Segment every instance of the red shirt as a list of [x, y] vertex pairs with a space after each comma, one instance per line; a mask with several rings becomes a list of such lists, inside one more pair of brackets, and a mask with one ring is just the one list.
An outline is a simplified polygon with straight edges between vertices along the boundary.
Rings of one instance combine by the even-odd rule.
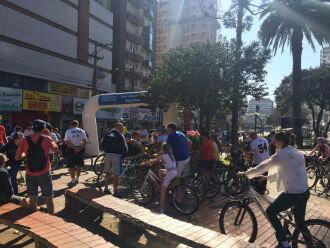
[[214, 149], [212, 142], [209, 138], [204, 138], [204, 139], [201, 145], [201, 153], [204, 160], [215, 160], [215, 156]]
[[[42, 170], [41, 171], [33, 172], [29, 171], [28, 167], [26, 167], [26, 174], [32, 176], [39, 176], [44, 174], [50, 172], [51, 167], [51, 163], [49, 157], [49, 150], [56, 150], [57, 146], [52, 140], [49, 136], [47, 136], [43, 135], [44, 138], [42, 144], [41, 142], [41, 146], [47, 159], [47, 163], [46, 167]], [[16, 154], [22, 155], [23, 154], [27, 155], [28, 147], [28, 143], [26, 139], [25, 139], [20, 142]], [[35, 144], [37, 141], [41, 134], [39, 133], [35, 133], [31, 135], [32, 140]]]
[[6, 131], [3, 125], [0, 125], [0, 144], [5, 144], [4, 137], [6, 137]]

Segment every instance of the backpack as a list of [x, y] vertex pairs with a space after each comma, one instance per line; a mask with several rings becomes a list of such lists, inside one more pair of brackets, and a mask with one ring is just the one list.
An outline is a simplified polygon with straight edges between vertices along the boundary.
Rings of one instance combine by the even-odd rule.
[[27, 153], [27, 164], [29, 171], [34, 172], [42, 170], [46, 167], [47, 163], [47, 157], [46, 157], [41, 145], [44, 139], [43, 135], [39, 137], [36, 143], [33, 143], [31, 136], [28, 136], [26, 139], [29, 145]]

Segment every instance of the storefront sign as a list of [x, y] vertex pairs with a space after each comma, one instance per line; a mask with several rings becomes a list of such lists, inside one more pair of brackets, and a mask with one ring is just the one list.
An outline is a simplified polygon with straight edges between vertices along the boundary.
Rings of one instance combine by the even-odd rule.
[[74, 98], [73, 101], [73, 114], [80, 115], [82, 114], [83, 108], [87, 101], [87, 99], [81, 98]]
[[48, 82], [48, 90], [51, 94], [52, 93], [60, 95], [65, 95], [77, 97], [86, 98], [90, 98], [92, 94], [91, 95], [92, 91], [87, 89], [79, 88], [75, 86], [61, 83], [55, 82]]
[[111, 95], [100, 95], [98, 101], [100, 106], [112, 105], [127, 104], [143, 103], [144, 101], [143, 97], [144, 98], [145, 97], [147, 93], [145, 92], [133, 92], [131, 93], [126, 93]]
[[57, 95], [50, 94], [25, 90], [23, 90], [23, 109], [30, 110], [40, 111], [61, 112], [61, 96]]
[[153, 112], [152, 110], [145, 108], [133, 107], [129, 107], [131, 108], [107, 108], [102, 110], [109, 112], [109, 118], [112, 119], [118, 119], [122, 118], [126, 121], [158, 121], [159, 119], [159, 111]]
[[0, 110], [3, 111], [21, 112], [22, 110], [22, 91], [21, 89], [17, 89], [2, 87], [0, 87]]

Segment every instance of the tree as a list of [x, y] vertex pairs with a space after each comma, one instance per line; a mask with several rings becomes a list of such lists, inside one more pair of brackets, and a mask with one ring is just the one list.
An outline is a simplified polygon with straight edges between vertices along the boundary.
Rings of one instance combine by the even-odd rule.
[[302, 104], [301, 93], [302, 89], [301, 84], [301, 59], [303, 47], [303, 38], [305, 37], [311, 46], [315, 47], [314, 42], [323, 45], [330, 42], [330, 20], [329, 16], [330, 10], [330, 6], [325, 3], [330, 1], [310, 0], [273, 0], [273, 2], [265, 4], [265, 11], [262, 12], [261, 16], [264, 20], [260, 28], [259, 35], [263, 44], [268, 47], [272, 46], [275, 54], [280, 46], [283, 52], [285, 46], [289, 45], [291, 49], [293, 61], [292, 80], [293, 81], [292, 88], [293, 95], [292, 100], [292, 110], [293, 128], [294, 132], [297, 136], [297, 144], [302, 147], [301, 110], [301, 102]]
[[[327, 127], [323, 135], [321, 132], [321, 122], [323, 118], [325, 110], [330, 110], [330, 66], [325, 65], [318, 68], [311, 68], [307, 70], [303, 70], [302, 73], [301, 85], [302, 87], [301, 96], [302, 102], [307, 106], [311, 113], [313, 122], [313, 129], [315, 138], [321, 136], [326, 136], [330, 125], [330, 121], [327, 125]], [[291, 104], [293, 100], [293, 94], [292, 89], [293, 79], [292, 75], [283, 79], [281, 85], [276, 89], [275, 94], [275, 98], [277, 107], [281, 112], [282, 114], [286, 114], [290, 112], [290, 108], [288, 108]]]
[[234, 91], [239, 92], [239, 104], [244, 104], [244, 98], [248, 95], [252, 95], [258, 98], [265, 95], [265, 86], [263, 82], [266, 74], [264, 67], [270, 58], [270, 54], [269, 50], [262, 48], [258, 42], [254, 42], [251, 44], [242, 48], [240, 60], [240, 65], [241, 71], [239, 79], [242, 82], [238, 88], [233, 88], [234, 81], [236, 55], [234, 41], [230, 42], [224, 39], [217, 43], [197, 43], [186, 49], [178, 48], [171, 50], [162, 56], [162, 66], [156, 69], [148, 83], [150, 96], [147, 100], [150, 105], [159, 107], [165, 110], [171, 103], [176, 102], [182, 107], [199, 113], [200, 127], [201, 130], [209, 130], [211, 121], [216, 115], [218, 108], [229, 109], [232, 105], [231, 97]]

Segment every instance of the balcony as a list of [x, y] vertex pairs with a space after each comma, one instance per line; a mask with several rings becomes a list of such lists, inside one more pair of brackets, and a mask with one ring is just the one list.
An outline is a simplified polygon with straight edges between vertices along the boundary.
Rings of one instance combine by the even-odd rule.
[[150, 59], [144, 59], [143, 64], [142, 65], [147, 68], [151, 69], [152, 67], [152, 63]]
[[129, 0], [136, 8], [140, 9], [144, 8], [145, 4], [145, 0]]
[[127, 68], [126, 67], [125, 72], [126, 77], [127, 77], [134, 80], [142, 80], [143, 76], [143, 75], [142, 71], [139, 71], [131, 68]]
[[127, 20], [140, 27], [144, 25], [144, 20], [142, 16], [138, 14], [131, 11], [128, 11], [127, 14]]
[[126, 51], [127, 57], [127, 58], [133, 61], [138, 63], [142, 63], [144, 61], [144, 57], [141, 55], [134, 52], [130, 50], [128, 50]]
[[136, 44], [141, 45], [143, 44], [143, 37], [142, 39], [141, 35], [138, 34], [131, 31], [127, 30], [127, 39]]

